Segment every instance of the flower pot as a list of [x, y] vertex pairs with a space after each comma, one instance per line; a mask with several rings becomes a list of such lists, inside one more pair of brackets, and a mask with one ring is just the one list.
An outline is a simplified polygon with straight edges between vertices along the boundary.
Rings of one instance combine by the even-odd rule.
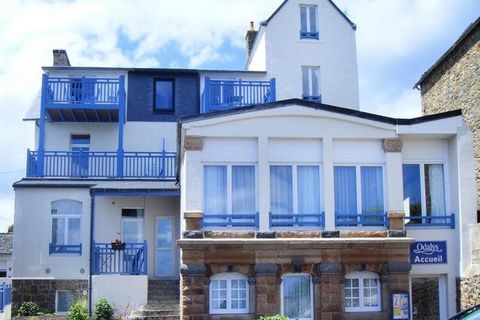
[[113, 250], [123, 250], [125, 249], [125, 245], [127, 244], [123, 243], [111, 243], [111, 246]]

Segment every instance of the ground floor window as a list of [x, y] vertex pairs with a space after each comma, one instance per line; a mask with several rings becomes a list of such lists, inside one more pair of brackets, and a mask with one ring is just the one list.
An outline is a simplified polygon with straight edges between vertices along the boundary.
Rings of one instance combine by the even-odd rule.
[[57, 314], [66, 314], [70, 308], [70, 307], [73, 303], [74, 299], [74, 295], [72, 291], [64, 290], [58, 290], [60, 291], [56, 291], [56, 308], [55, 310]]
[[345, 275], [345, 312], [360, 312], [381, 311], [381, 302], [380, 283], [378, 274], [370, 272], [355, 272]]
[[221, 273], [223, 274], [218, 274], [211, 277], [210, 288], [210, 314], [232, 314], [247, 313], [249, 312], [248, 297], [248, 281], [246, 276], [239, 273]]
[[287, 274], [282, 276], [281, 297], [281, 304], [282, 314], [292, 320], [297, 319], [313, 319], [313, 288], [311, 275], [303, 274]]

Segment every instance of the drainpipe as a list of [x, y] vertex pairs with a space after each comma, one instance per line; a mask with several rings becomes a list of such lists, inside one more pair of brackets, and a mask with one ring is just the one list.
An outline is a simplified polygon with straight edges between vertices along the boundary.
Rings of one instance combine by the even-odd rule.
[[94, 253], [94, 227], [95, 205], [95, 195], [93, 190], [90, 190], [91, 203], [90, 218], [90, 237], [89, 241], [90, 245], [89, 264], [89, 274], [88, 301], [88, 310], [90, 317], [92, 314], [92, 278], [94, 267], [94, 261], [93, 257]]

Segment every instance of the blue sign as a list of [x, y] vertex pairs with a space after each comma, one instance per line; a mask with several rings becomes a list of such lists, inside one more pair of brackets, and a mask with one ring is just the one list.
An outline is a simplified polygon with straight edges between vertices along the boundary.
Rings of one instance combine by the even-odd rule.
[[410, 260], [411, 264], [443, 264], [447, 263], [447, 248], [446, 241], [421, 241], [412, 243], [410, 247]]

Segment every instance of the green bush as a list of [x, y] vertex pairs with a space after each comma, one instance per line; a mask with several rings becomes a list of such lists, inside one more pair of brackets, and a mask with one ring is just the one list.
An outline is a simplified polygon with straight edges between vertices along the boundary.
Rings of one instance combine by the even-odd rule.
[[20, 307], [18, 311], [18, 315], [21, 316], [36, 316], [40, 311], [40, 310], [37, 304], [33, 302], [23, 302]]
[[70, 320], [90, 320], [88, 313], [87, 303], [86, 299], [80, 299], [75, 302], [70, 308], [67, 315], [67, 319]]
[[101, 299], [95, 304], [94, 309], [94, 319], [99, 320], [113, 320], [114, 310], [113, 308], [106, 299]]
[[273, 315], [269, 316], [262, 316], [258, 319], [261, 320], [288, 320], [289, 318], [285, 316], [277, 315]]

